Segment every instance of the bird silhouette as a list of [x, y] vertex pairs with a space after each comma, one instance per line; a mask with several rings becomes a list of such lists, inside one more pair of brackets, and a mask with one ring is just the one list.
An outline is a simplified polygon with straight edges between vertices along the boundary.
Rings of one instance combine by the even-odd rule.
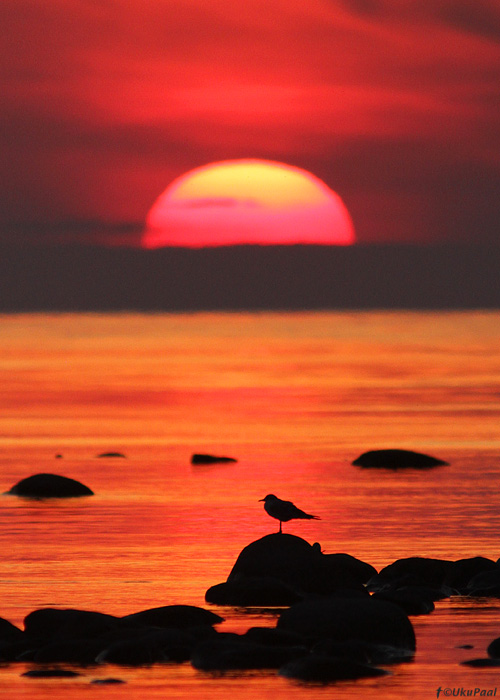
[[282, 533], [282, 522], [287, 522], [293, 519], [321, 519], [317, 516], [311, 515], [299, 509], [290, 501], [283, 501], [273, 494], [268, 494], [258, 502], [264, 502], [264, 508], [268, 515], [280, 521], [279, 533]]

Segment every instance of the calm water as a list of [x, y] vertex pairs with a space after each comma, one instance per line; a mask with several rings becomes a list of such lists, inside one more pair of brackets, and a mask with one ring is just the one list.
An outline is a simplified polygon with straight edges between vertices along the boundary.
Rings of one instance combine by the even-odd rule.
[[[289, 523], [284, 530], [321, 543], [324, 552], [348, 552], [380, 568], [401, 556], [422, 555], [456, 559], [476, 555], [500, 557], [500, 312], [468, 313], [354, 313], [149, 315], [8, 315], [0, 318], [0, 492], [32, 473], [50, 471], [82, 480], [97, 493], [93, 498], [53, 502], [29, 502], [1, 495], [0, 615], [21, 626], [25, 614], [41, 606], [81, 607], [119, 615], [172, 603], [203, 605], [206, 588], [225, 579], [238, 553], [247, 543], [277, 529], [257, 501], [271, 491], [320, 516], [321, 520]], [[70, 699], [105, 694], [107, 698], [273, 698], [431, 698], [436, 697], [436, 687], [500, 689], [500, 674], [492, 670], [460, 667], [460, 660], [484, 655], [487, 644], [500, 633], [500, 601], [456, 599], [440, 602], [432, 615], [414, 619], [418, 648], [414, 663], [393, 667], [390, 677], [319, 687], [293, 683], [268, 672], [214, 677], [193, 670], [190, 665], [158, 665], [138, 670], [108, 667], [86, 670], [78, 680], [33, 680], [19, 677], [27, 666], [15, 664], [0, 668], [0, 693], [12, 697]], [[349, 463], [363, 451], [386, 446], [429, 451], [452, 465], [427, 472], [385, 473], [359, 470]], [[242, 631], [255, 624], [275, 625], [275, 617], [227, 608], [221, 629]], [[190, 456], [195, 450], [237, 456], [238, 464], [191, 467]], [[90, 679], [114, 675], [129, 681], [124, 686], [89, 686]], [[127, 459], [97, 459], [99, 452], [122, 451]], [[475, 644], [472, 651], [455, 648], [464, 643]]]

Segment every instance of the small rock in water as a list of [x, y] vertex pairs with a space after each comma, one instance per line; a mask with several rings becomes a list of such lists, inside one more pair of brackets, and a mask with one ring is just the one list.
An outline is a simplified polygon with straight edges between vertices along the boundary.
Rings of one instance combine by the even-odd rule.
[[387, 469], [414, 468], [424, 469], [444, 465], [448, 465], [448, 463], [432, 456], [412, 451], [399, 449], [384, 449], [365, 452], [352, 462], [353, 465], [368, 468], [383, 468]]
[[111, 684], [123, 684], [127, 682], [123, 680], [116, 678], [106, 678], [104, 679], [95, 679], [91, 681], [91, 684], [98, 684], [102, 685]]
[[234, 463], [238, 461], [234, 458], [225, 456], [217, 456], [208, 454], [196, 453], [191, 456], [191, 464], [196, 465], [204, 465], [219, 463]]
[[126, 458], [126, 455], [122, 453], [118, 452], [105, 452], [97, 455], [97, 458]]
[[55, 498], [76, 497], [93, 495], [93, 491], [89, 488], [80, 482], [70, 478], [53, 474], [39, 473], [21, 480], [10, 489], [7, 494], [37, 499], [50, 498]]
[[25, 677], [40, 678], [70, 677], [77, 677], [82, 674], [67, 669], [57, 668], [41, 668], [39, 669], [33, 669], [22, 674], [21, 675]]

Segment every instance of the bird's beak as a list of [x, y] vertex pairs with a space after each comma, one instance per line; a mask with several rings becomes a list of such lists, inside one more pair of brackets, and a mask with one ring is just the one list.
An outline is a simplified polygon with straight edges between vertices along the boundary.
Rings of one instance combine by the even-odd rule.
[[259, 499], [258, 503], [259, 502], [265, 501], [265, 499]]

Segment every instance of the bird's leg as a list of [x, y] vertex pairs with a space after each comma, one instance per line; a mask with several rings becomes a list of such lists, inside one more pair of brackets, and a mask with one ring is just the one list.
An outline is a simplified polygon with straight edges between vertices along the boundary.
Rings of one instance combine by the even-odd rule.
[[279, 529], [279, 533], [277, 534], [282, 534], [282, 521], [279, 521], [280, 526]]

